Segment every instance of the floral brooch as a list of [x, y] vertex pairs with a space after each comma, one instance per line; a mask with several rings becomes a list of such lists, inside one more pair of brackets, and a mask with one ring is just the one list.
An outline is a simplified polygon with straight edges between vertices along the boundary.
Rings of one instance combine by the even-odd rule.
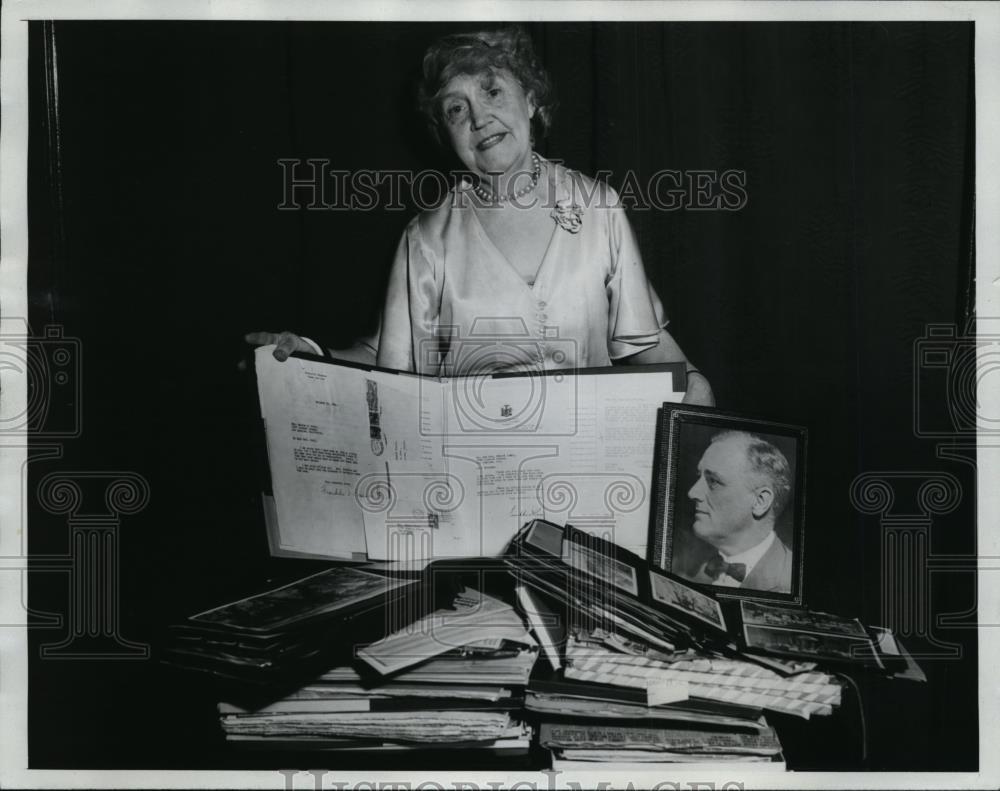
[[577, 233], [580, 229], [582, 225], [582, 207], [568, 199], [562, 199], [557, 201], [553, 210], [550, 215], [555, 221], [558, 226], [570, 233]]

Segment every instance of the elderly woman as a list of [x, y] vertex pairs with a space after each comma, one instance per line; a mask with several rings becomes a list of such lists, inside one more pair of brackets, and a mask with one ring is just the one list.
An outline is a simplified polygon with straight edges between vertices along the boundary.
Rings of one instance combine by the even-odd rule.
[[[439, 207], [416, 216], [408, 225], [396, 253], [377, 336], [332, 355], [404, 370], [453, 376], [500, 369], [515, 370], [683, 362], [688, 374], [687, 403], [713, 404], [712, 391], [665, 328], [667, 321], [660, 301], [647, 279], [633, 232], [612, 188], [540, 157], [533, 149], [534, 140], [548, 131], [553, 104], [550, 83], [523, 31], [517, 29], [446, 36], [431, 47], [424, 57], [420, 104], [437, 139], [450, 145], [466, 174]], [[252, 333], [246, 340], [256, 344], [276, 343], [275, 356], [283, 360], [293, 351], [318, 351], [313, 343], [289, 333]]]

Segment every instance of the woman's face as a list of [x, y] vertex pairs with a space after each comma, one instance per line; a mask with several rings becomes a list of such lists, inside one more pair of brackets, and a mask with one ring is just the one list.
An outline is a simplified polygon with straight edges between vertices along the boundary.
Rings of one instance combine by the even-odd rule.
[[510, 174], [522, 170], [530, 170], [531, 154], [531, 134], [530, 123], [536, 109], [531, 95], [524, 92], [520, 85], [508, 71], [502, 70], [476, 75], [459, 75], [451, 79], [441, 92], [440, 112], [455, 152], [466, 167], [480, 175], [506, 173]]

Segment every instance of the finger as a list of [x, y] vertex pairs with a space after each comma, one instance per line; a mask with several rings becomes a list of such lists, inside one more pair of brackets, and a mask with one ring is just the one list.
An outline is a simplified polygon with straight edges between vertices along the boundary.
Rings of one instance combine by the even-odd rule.
[[294, 352], [299, 350], [300, 341], [297, 335], [287, 331], [281, 333], [277, 341], [277, 344], [273, 354], [275, 358], [282, 362], [287, 360], [288, 356]]
[[252, 332], [247, 334], [243, 337], [247, 343], [256, 346], [263, 346], [277, 343], [279, 338], [277, 334], [269, 332]]

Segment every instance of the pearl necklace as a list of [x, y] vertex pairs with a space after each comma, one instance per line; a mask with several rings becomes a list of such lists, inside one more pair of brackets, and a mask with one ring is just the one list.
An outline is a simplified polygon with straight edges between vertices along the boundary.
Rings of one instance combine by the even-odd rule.
[[533, 152], [532, 155], [533, 171], [531, 175], [530, 183], [524, 187], [514, 192], [499, 196], [486, 189], [481, 183], [475, 187], [474, 191], [477, 196], [487, 203], [502, 203], [516, 200], [528, 194], [537, 186], [540, 176], [541, 167], [540, 160], [537, 154]]

